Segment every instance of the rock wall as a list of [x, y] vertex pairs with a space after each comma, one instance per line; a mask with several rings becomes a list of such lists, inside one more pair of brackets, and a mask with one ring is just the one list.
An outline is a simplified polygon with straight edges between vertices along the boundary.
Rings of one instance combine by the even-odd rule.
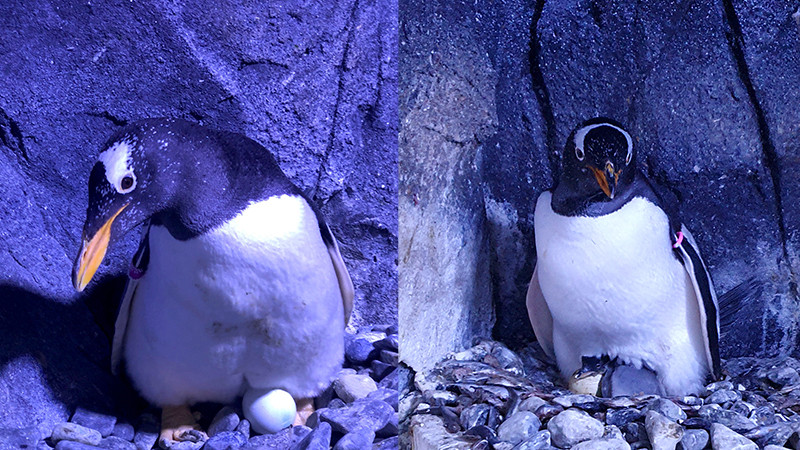
[[137, 234], [132, 232], [128, 246], [109, 255], [87, 295], [77, 295], [71, 287], [70, 270], [78, 248], [87, 201], [87, 178], [100, 146], [117, 128], [140, 117], [179, 116], [212, 127], [244, 133], [273, 151], [285, 172], [320, 205], [338, 237], [357, 290], [353, 326], [397, 322], [397, 4], [392, 0], [319, 2], [287, 1], [268, 5], [262, 2], [202, 0], [184, 2], [138, 1], [90, 2], [9, 0], [0, 6], [0, 218], [0, 429], [38, 424], [44, 429], [67, 416], [77, 405], [98, 409], [115, 407], [115, 381], [108, 372], [108, 329]]
[[[457, 74], [441, 70], [438, 78], [410, 77], [410, 85], [401, 87], [402, 135], [431, 125], [408, 120], [417, 112], [403, 108], [405, 99], [439, 85], [459, 85], [479, 91], [497, 117], [488, 136], [465, 114], [439, 124], [438, 133], [446, 135], [471, 130], [475, 137], [468, 160], [476, 163], [470, 186], [421, 209], [404, 209], [414, 194], [414, 175], [404, 172], [400, 187], [401, 223], [428, 210], [450, 210], [436, 222], [440, 235], [465, 231], [478, 249], [483, 238], [489, 255], [473, 253], [474, 263], [462, 258], [451, 279], [473, 279], [476, 266], [489, 263], [491, 299], [470, 296], [453, 284], [438, 284], [437, 291], [455, 295], [448, 303], [492, 305], [494, 311], [483, 314], [485, 320], [495, 319], [491, 335], [515, 347], [534, 340], [524, 305], [525, 290], [535, 263], [533, 208], [538, 194], [551, 187], [560, 167], [559, 154], [571, 129], [583, 119], [605, 114], [627, 124], [639, 147], [641, 168], [680, 199], [683, 220], [698, 241], [720, 294], [753, 277], [762, 284], [761, 294], [735, 311], [733, 325], [722, 330], [723, 356], [797, 354], [799, 258], [798, 151], [800, 116], [797, 107], [800, 47], [797, 5], [789, 2], [653, 2], [484, 0], [476, 2], [401, 2], [401, 42], [415, 43], [433, 58], [459, 60]], [[410, 153], [418, 160], [440, 157], [443, 151], [430, 140], [419, 143], [401, 140], [401, 168]], [[424, 277], [431, 286], [441, 278], [402, 258], [400, 278]], [[465, 348], [445, 338], [439, 346], [425, 335], [418, 344], [434, 347], [428, 353], [439, 355]], [[413, 325], [421, 330], [450, 318], [437, 314]], [[456, 261], [459, 246], [450, 244], [439, 260]], [[419, 50], [401, 48], [401, 74], [406, 75], [405, 56]], [[452, 40], [453, 29], [459, 29], [468, 45]], [[487, 54], [490, 63], [467, 57], [468, 53]], [[467, 330], [487, 336], [484, 322]], [[401, 251], [410, 236], [402, 226], [400, 235]], [[449, 168], [463, 163], [454, 153]], [[480, 71], [481, 84], [472, 82], [474, 71]], [[434, 107], [418, 102], [417, 110]], [[464, 207], [483, 207], [468, 214]], [[464, 110], [473, 111], [472, 104], [462, 103]]]

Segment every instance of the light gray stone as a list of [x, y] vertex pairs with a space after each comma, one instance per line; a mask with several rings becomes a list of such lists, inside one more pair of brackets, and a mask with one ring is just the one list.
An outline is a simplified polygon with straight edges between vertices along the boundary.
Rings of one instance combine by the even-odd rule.
[[653, 450], [674, 450], [683, 436], [683, 428], [679, 425], [656, 411], [651, 410], [646, 413], [645, 420], [645, 425], [650, 442], [652, 446]]
[[497, 435], [500, 440], [509, 442], [516, 444], [527, 440], [536, 435], [542, 423], [535, 414], [529, 411], [519, 411], [508, 418], [497, 428]]
[[585, 412], [573, 409], [569, 409], [560, 413], [551, 419], [547, 426], [547, 430], [551, 433], [551, 438], [553, 445], [568, 448], [584, 441], [602, 437], [604, 430], [604, 425], [599, 421], [590, 416]]
[[352, 403], [356, 400], [364, 398], [373, 392], [377, 390], [377, 385], [373, 379], [367, 375], [344, 373], [337, 378], [333, 383], [334, 389], [338, 397], [348, 403]]
[[572, 447], [573, 450], [631, 450], [630, 444], [623, 439], [615, 438], [604, 438], [606, 437], [589, 440], [579, 443]]
[[677, 447], [680, 450], [700, 450], [705, 449], [709, 441], [709, 435], [707, 431], [702, 429], [686, 429]]
[[98, 445], [102, 439], [102, 435], [99, 431], [85, 427], [75, 423], [66, 422], [55, 425], [51, 438], [54, 443], [64, 440], [77, 442], [89, 445]]
[[753, 442], [745, 437], [735, 432], [729, 428], [719, 423], [713, 423], [711, 427], [710, 437], [713, 450], [758, 450], [758, 446]]

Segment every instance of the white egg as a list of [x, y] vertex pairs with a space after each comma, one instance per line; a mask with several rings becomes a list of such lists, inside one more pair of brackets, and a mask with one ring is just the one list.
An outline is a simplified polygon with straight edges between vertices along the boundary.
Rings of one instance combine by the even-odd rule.
[[250, 422], [253, 429], [262, 434], [271, 433], [275, 433], [291, 425], [295, 419], [296, 413], [296, 405], [294, 400], [288, 392], [280, 389], [260, 389], [250, 388], [244, 395], [242, 404], [244, 415]]

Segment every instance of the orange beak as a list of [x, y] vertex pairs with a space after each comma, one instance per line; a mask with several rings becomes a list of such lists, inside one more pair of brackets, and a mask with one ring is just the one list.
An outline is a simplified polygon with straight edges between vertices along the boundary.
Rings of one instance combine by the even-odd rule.
[[113, 222], [118, 216], [129, 204], [122, 206], [111, 218], [110, 217], [88, 242], [84, 236], [82, 247], [77, 265], [77, 269], [73, 272], [73, 284], [76, 290], [80, 292], [84, 290], [93, 277], [102, 261], [106, 253], [110, 237], [110, 229]]
[[614, 170], [614, 166], [611, 162], [607, 162], [604, 171], [592, 166], [587, 166], [592, 172], [597, 182], [601, 189], [610, 199], [614, 199], [617, 184], [619, 179], [619, 176], [622, 170], [616, 171]]

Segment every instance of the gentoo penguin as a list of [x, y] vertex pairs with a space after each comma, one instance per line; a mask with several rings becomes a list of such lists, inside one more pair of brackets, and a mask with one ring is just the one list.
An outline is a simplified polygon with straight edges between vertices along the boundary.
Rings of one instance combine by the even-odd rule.
[[[683, 395], [699, 391], [708, 378], [720, 376], [718, 307], [714, 287], [692, 236], [678, 218], [676, 207], [656, 190], [636, 165], [636, 149], [631, 135], [618, 123], [607, 118], [595, 118], [580, 124], [569, 136], [563, 155], [563, 172], [554, 188], [541, 194], [536, 204], [534, 220], [537, 261], [527, 294], [527, 307], [536, 337], [545, 352], [554, 357], [563, 376], [569, 380], [587, 371], [586, 362], [619, 365], [640, 372], [644, 393]], [[630, 369], [619, 380], [631, 379]]]
[[131, 381], [144, 398], [163, 409], [160, 445], [169, 445], [173, 441], [203, 439], [187, 406], [202, 401], [229, 403], [248, 389], [284, 389], [297, 401], [299, 423], [314, 409], [310, 400], [330, 384], [343, 363], [343, 334], [353, 303], [353, 286], [336, 241], [320, 213], [282, 172], [274, 158], [263, 146], [240, 134], [211, 130], [183, 120], [147, 119], [123, 127], [105, 144], [89, 177], [89, 200], [81, 248], [73, 268], [74, 287], [81, 292], [91, 280], [109, 247], [118, 243], [126, 232], [144, 223], [144, 233], [133, 264], [116, 323], [111, 362], [114, 367], [124, 358]]

